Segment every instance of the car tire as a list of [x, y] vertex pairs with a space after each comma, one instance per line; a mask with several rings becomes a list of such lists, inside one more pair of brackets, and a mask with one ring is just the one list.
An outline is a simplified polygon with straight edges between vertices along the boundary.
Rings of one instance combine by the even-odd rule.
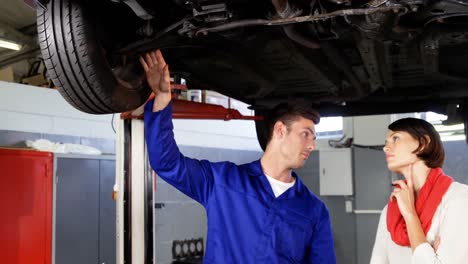
[[[45, 10], [38, 7], [37, 16], [38, 36], [42, 54], [49, 76], [63, 97], [75, 108], [84, 112], [94, 114], [101, 114], [122, 112], [134, 109], [143, 104], [151, 92], [145, 81], [143, 71], [129, 76], [128, 71], [125, 75], [110, 66], [106, 58], [110, 54], [103, 48], [99, 39], [94, 15], [90, 13], [93, 7], [85, 8], [84, 1], [76, 0], [49, 0]], [[135, 69], [139, 66], [136, 59], [132, 68]], [[131, 67], [127, 65], [122, 67]]]
[[268, 131], [267, 126], [265, 121], [265, 112], [263, 111], [256, 110], [255, 113], [256, 116], [262, 116], [264, 119], [262, 120], [255, 120], [255, 124], [257, 136], [258, 141], [263, 151], [265, 151], [267, 143], [268, 137]]
[[465, 100], [462, 106], [462, 115], [464, 127], [464, 131], [465, 139], [466, 144], [468, 144], [468, 100]]
[[466, 117], [464, 121], [464, 131], [466, 144], [468, 144], [468, 117]]

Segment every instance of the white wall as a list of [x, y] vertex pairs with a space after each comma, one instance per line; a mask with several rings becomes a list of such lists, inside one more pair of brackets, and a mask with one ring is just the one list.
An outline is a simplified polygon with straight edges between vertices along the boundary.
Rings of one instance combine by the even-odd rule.
[[221, 121], [217, 120], [185, 120], [177, 119], [173, 121], [174, 125], [174, 132], [177, 143], [181, 145], [192, 146], [197, 146], [217, 148], [248, 150], [261, 151], [256, 135], [255, 125], [254, 121], [242, 120]]
[[30, 132], [77, 136], [99, 138], [115, 138], [115, 134], [112, 129], [111, 124], [112, 115], [92, 115], [81, 112], [70, 106], [61, 96], [56, 90], [0, 81], [0, 130], [8, 130]]
[[354, 143], [361, 145], [383, 145], [388, 131], [388, 126], [391, 122], [391, 115], [375, 115], [373, 116], [365, 116], [353, 117], [353, 127]]
[[[112, 115], [91, 115], [76, 110], [67, 103], [56, 90], [0, 81], [0, 130], [6, 130], [30, 132], [76, 136], [114, 139], [115, 135], [111, 126]], [[235, 120], [231, 121], [209, 120], [184, 120], [176, 119], [174, 123], [176, 140], [180, 145], [249, 150], [261, 150], [256, 138], [255, 125], [253, 121]], [[114, 118], [120, 118], [117, 113]]]

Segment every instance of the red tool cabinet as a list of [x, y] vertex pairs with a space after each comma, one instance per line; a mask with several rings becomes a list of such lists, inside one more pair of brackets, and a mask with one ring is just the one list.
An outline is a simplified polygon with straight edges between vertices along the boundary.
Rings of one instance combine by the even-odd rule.
[[6, 264], [41, 263], [51, 264], [52, 230], [52, 201], [53, 153], [26, 150], [0, 149], [0, 262]]
[[111, 199], [115, 177], [115, 157], [111, 155], [90, 155], [56, 154], [29, 150], [7, 149], [0, 149], [0, 264], [62, 264], [115, 263], [116, 253], [115, 241], [116, 218], [115, 202]]

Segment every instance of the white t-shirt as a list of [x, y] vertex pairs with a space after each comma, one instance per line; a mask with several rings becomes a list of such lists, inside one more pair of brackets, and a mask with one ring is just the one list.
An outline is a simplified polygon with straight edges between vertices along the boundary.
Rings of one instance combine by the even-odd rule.
[[[384, 208], [381, 214], [370, 264], [468, 264], [468, 186], [457, 182], [453, 182], [443, 197], [433, 217], [431, 226], [426, 236], [428, 243], [424, 243], [418, 246], [412, 254], [411, 247], [399, 246], [393, 242], [387, 229], [386, 219], [387, 213], [387, 207]], [[440, 236], [440, 244], [436, 253], [432, 246], [437, 236]]]
[[269, 182], [274, 193], [275, 197], [278, 197], [295, 184], [295, 179], [290, 183], [283, 182], [275, 179], [265, 174]]

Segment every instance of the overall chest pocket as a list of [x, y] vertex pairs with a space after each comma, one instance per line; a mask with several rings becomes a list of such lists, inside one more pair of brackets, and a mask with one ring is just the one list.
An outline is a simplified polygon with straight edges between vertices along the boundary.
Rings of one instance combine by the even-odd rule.
[[308, 219], [302, 217], [292, 216], [279, 216], [276, 221], [273, 228], [272, 243], [278, 256], [288, 261], [288, 263], [301, 263], [305, 255], [308, 246], [308, 241], [313, 231]]

